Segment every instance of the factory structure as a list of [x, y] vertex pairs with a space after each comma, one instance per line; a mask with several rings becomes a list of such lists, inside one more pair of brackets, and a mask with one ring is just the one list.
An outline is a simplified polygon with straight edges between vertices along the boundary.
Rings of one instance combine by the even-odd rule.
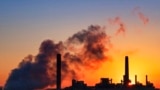
[[[160, 89], [154, 87], [153, 83], [152, 83], [148, 80], [148, 76], [146, 74], [146, 83], [144, 86], [143, 84], [138, 82], [137, 77], [137, 75], [135, 75], [135, 84], [131, 84], [131, 80], [129, 78], [129, 60], [128, 56], [125, 56], [125, 72], [123, 76], [123, 81], [122, 79], [120, 83], [116, 83], [116, 84], [112, 82], [112, 79], [108, 78], [101, 78], [99, 83], [96, 83], [95, 86], [89, 86], [83, 81], [78, 81], [74, 79], [70, 82], [72, 82], [72, 85], [68, 87], [62, 88], [61, 85], [61, 66], [62, 68], [61, 63], [61, 54], [57, 54], [57, 62], [56, 67], [57, 69], [56, 74], [57, 72], [56, 79], [57, 79], [56, 82], [56, 88], [44, 89], [47, 90], [160, 90]], [[1, 88], [0, 86], [0, 90], [3, 90], [2, 86]], [[43, 89], [39, 89], [37, 90], [41, 90]]]
[[62, 88], [61, 87], [61, 55], [59, 54], [57, 54], [57, 85], [56, 89], [47, 89], [50, 90], [160, 90], [160, 89], [156, 89], [153, 84], [153, 82], [152, 84], [149, 80], [148, 82], [148, 77], [146, 74], [146, 83], [144, 86], [143, 84], [138, 82], [137, 79], [137, 75], [135, 75], [135, 84], [131, 85], [130, 82], [131, 84], [131, 80], [129, 78], [129, 60], [128, 56], [125, 56], [125, 72], [123, 76], [123, 80], [121, 80], [121, 83], [116, 83], [118, 84], [112, 83], [112, 79], [108, 78], [101, 78], [101, 81], [98, 83], [94, 85], [96, 86], [89, 86], [83, 81], [78, 81], [73, 79], [72, 81], [72, 85], [68, 87]]
[[57, 81], [56, 79], [57, 83], [56, 90], [61, 90], [61, 54], [57, 54]]

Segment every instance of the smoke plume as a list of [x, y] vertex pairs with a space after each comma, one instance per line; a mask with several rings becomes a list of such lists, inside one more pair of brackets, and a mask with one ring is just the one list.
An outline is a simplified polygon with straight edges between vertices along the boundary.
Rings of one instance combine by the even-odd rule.
[[135, 7], [137, 8], [134, 8], [134, 12], [144, 24], [147, 24], [149, 22], [149, 18], [147, 17], [141, 12], [139, 7]]
[[116, 17], [113, 19], [109, 19], [109, 23], [112, 25], [118, 25], [119, 27], [116, 32], [115, 35], [118, 35], [122, 33], [124, 36], [125, 34], [126, 29], [125, 31], [125, 25], [124, 24], [120, 18], [121, 17]]
[[56, 80], [56, 55], [61, 52], [62, 58], [62, 82], [67, 77], [71, 78], [70, 79], [74, 78], [78, 78], [80, 75], [76, 72], [82, 70], [80, 69], [85, 69], [89, 70], [98, 69], [103, 62], [109, 59], [108, 53], [110, 46], [110, 39], [103, 28], [97, 25], [90, 25], [87, 30], [83, 30], [74, 34], [74, 35], [70, 37], [65, 41], [61, 41], [57, 43], [51, 40], [46, 40], [42, 42], [39, 49], [39, 53], [34, 57], [30, 55], [25, 58], [20, 62], [18, 67], [12, 70], [11, 74], [9, 76], [7, 81], [5, 85], [5, 90], [29, 90], [42, 89], [48, 86], [53, 85], [54, 87]]

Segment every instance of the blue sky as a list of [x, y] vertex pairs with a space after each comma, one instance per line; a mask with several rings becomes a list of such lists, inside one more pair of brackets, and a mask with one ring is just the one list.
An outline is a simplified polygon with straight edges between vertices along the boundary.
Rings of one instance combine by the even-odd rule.
[[[71, 29], [67, 26], [74, 25], [75, 27], [79, 27], [85, 28], [90, 24], [95, 24], [104, 23], [107, 18], [117, 16], [122, 16], [130, 18], [131, 13], [134, 7], [140, 6], [147, 14], [152, 13], [154, 16], [154, 13], [159, 15], [158, 10], [160, 7], [159, 5], [160, 1], [158, 0], [150, 1], [152, 0], [139, 1], [133, 0], [135, 1], [120, 0], [122, 1], [112, 0], [84, 0], [77, 1], [71, 0], [66, 1], [68, 2], [61, 0], [52, 0], [54, 1], [44, 0], [25, 0], [27, 1], [16, 0], [12, 1], [8, 0], [2, 0], [0, 4], [0, 18], [1, 22], [0, 23], [1, 29], [1, 33], [6, 36], [5, 34], [9, 34], [8, 31], [11, 32], [15, 30], [15, 32], [20, 32], [21, 34], [25, 33], [29, 33], [29, 31], [36, 32], [41, 28], [51, 27], [52, 28], [58, 29], [58, 31], [62, 31], [62, 26], [67, 29]], [[20, 30], [14, 29], [14, 27], [21, 27]], [[27, 31], [24, 29], [28, 28], [28, 30]], [[7, 33], [4, 33], [4, 29], [5, 31]], [[13, 29], [10, 28], [12, 27]]]

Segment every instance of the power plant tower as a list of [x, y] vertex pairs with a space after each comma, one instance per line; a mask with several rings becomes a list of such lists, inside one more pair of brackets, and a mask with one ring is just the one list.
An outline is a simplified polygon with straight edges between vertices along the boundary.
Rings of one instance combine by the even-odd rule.
[[148, 75], [146, 75], [146, 85], [148, 85]]
[[55, 90], [61, 90], [61, 54], [57, 54], [57, 89]]
[[125, 56], [125, 74], [123, 78], [125, 79], [123, 81], [125, 86], [128, 86], [130, 82], [129, 77], [129, 65], [128, 56]]
[[137, 75], [135, 75], [135, 84], [137, 84]]

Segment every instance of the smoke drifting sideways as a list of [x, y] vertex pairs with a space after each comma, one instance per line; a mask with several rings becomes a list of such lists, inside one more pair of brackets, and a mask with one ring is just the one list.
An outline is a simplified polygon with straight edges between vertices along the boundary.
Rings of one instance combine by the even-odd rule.
[[149, 18], [144, 15], [140, 10], [140, 7], [136, 7], [135, 9], [134, 7], [133, 13], [134, 11], [134, 15], [135, 13], [139, 18], [145, 25], [149, 22]]
[[72, 78], [76, 79], [80, 76], [78, 72], [85, 69], [87, 70], [87, 71], [95, 69], [94, 70], [99, 68], [103, 62], [107, 61], [109, 58], [108, 52], [111, 44], [109, 36], [105, 33], [105, 29], [103, 27], [96, 25], [90, 25], [87, 30], [83, 30], [74, 34], [74, 35], [70, 37], [65, 41], [61, 41], [57, 43], [51, 40], [46, 40], [42, 42], [39, 49], [39, 52], [34, 58], [31, 54], [20, 62], [18, 67], [12, 70], [11, 74], [9, 76], [4, 88], [6, 89], [4, 90], [29, 90], [42, 89], [48, 86], [54, 86], [56, 82], [56, 55], [61, 52], [62, 58], [62, 81], [69, 77], [71, 81]]
[[108, 20], [111, 25], [119, 25], [119, 27], [116, 32], [115, 34], [116, 36], [122, 33], [124, 36], [126, 31], [125, 26], [120, 17], [114, 17], [116, 18], [112, 19], [111, 18]]

